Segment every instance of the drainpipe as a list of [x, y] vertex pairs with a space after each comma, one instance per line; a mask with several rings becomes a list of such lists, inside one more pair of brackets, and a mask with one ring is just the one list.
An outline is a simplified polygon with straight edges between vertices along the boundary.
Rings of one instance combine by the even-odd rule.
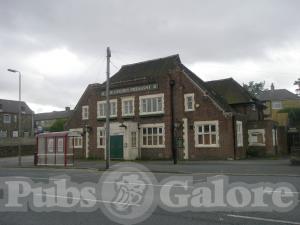
[[236, 123], [235, 119], [236, 121], [234, 114], [232, 117], [232, 121], [233, 137], [233, 144], [234, 156], [234, 160], [236, 160], [237, 149], [236, 142], [237, 144], [236, 137], [236, 133], [237, 135], [236, 128]]
[[173, 155], [173, 163], [176, 164], [177, 164], [177, 149], [174, 143], [175, 141], [175, 134], [174, 136], [175, 131], [174, 126], [175, 120], [174, 118], [175, 104], [173, 96], [175, 83], [174, 79], [169, 81], [170, 89], [170, 94], [171, 110], [170, 114], [171, 120], [171, 147]]

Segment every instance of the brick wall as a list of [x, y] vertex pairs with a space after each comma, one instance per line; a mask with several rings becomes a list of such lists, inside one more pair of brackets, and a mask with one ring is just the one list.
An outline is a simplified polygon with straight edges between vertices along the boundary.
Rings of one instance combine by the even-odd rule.
[[[248, 129], [264, 129], [265, 131], [265, 146], [249, 146], [248, 149], [258, 151], [258, 156], [273, 155], [274, 155], [277, 153], [275, 152], [283, 146], [273, 146], [273, 142], [272, 129], [278, 124], [275, 122], [270, 120], [266, 120], [264, 121], [260, 121], [248, 122]], [[282, 143], [277, 143], [280, 144]]]
[[[141, 155], [142, 159], [172, 159], [171, 138], [171, 120], [170, 79], [175, 80], [174, 93], [175, 110], [174, 112], [175, 120], [179, 125], [175, 131], [177, 138], [182, 136], [183, 129], [182, 126], [182, 119], [187, 117], [188, 123], [189, 160], [210, 159], [223, 159], [234, 158], [233, 122], [232, 118], [229, 114], [225, 114], [212, 100], [178, 69], [158, 78], [157, 82], [159, 86], [159, 90], [143, 91], [136, 93], [132, 93], [121, 95], [111, 96], [111, 100], [117, 98], [118, 102], [118, 117], [111, 119], [111, 122], [115, 122], [134, 121], [140, 124], [157, 123], [165, 123], [165, 148], [141, 148]], [[72, 116], [67, 124], [67, 128], [84, 128], [86, 125], [92, 128], [89, 133], [89, 147], [90, 157], [95, 157], [104, 158], [104, 149], [97, 148], [97, 127], [103, 127], [105, 123], [105, 119], [97, 120], [97, 102], [106, 98], [100, 95], [99, 87], [90, 85], [81, 98]], [[216, 148], [199, 148], [195, 147], [195, 140], [194, 121], [211, 121], [214, 120], [219, 120], [219, 139], [220, 147]], [[164, 93], [164, 105], [165, 111], [163, 115], [139, 116], [139, 95]], [[135, 96], [135, 116], [128, 118], [121, 118], [121, 97]], [[185, 112], [184, 107], [184, 93], [195, 93], [195, 111], [189, 112]], [[81, 109], [83, 105], [89, 105], [89, 120], [82, 120]], [[237, 157], [242, 159], [245, 155], [246, 149], [246, 142], [244, 139], [244, 147], [237, 148]], [[85, 132], [83, 135], [83, 149], [76, 149], [76, 153], [77, 157], [83, 157], [85, 153]], [[183, 149], [178, 147], [178, 155], [181, 160], [183, 157]], [[139, 84], [132, 84], [133, 87]]]

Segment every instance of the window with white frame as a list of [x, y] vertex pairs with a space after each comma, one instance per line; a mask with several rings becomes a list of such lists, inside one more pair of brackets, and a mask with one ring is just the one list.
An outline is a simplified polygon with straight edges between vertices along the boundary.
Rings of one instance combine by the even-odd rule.
[[189, 93], [191, 94], [184, 94], [184, 103], [185, 111], [194, 111], [194, 107], [195, 103], [194, 100], [194, 93]]
[[137, 146], [136, 142], [137, 144], [137, 132], [133, 131], [135, 132], [131, 132], [131, 147], [135, 148]]
[[82, 120], [86, 120], [89, 119], [89, 106], [85, 105], [86, 106], [82, 106]]
[[49, 153], [53, 153], [54, 151], [54, 138], [48, 138], [47, 141], [47, 152]]
[[155, 114], [164, 113], [164, 94], [157, 94], [155, 95], [149, 95], [141, 96], [139, 97], [140, 105], [140, 115]]
[[5, 130], [0, 130], [0, 138], [7, 138], [7, 131]]
[[133, 116], [134, 114], [134, 97], [124, 97], [126, 98], [122, 98], [122, 116]]
[[248, 138], [249, 146], [265, 146], [265, 129], [252, 129], [248, 130]]
[[3, 123], [11, 123], [11, 116], [8, 114], [4, 114], [3, 117]]
[[146, 124], [139, 126], [141, 127], [142, 137], [142, 147], [156, 148], [159, 147], [165, 147], [165, 140], [164, 135], [165, 137], [164, 124], [162, 123], [160, 124]]
[[273, 146], [276, 146], [277, 144], [277, 129], [274, 129], [273, 127], [272, 132], [272, 142]]
[[218, 121], [196, 121], [195, 124], [195, 146], [198, 147], [219, 147], [219, 134]]
[[78, 136], [74, 137], [73, 136], [73, 140], [74, 148], [82, 148], [82, 137], [76, 137]]
[[17, 138], [19, 136], [18, 131], [12, 131], [12, 136], [13, 138]]
[[236, 125], [237, 145], [238, 147], [242, 147], [243, 145], [243, 130], [242, 121], [236, 121]]
[[57, 152], [59, 153], [63, 153], [64, 151], [64, 138], [58, 138], [57, 141]]
[[105, 138], [106, 140], [105, 132], [105, 128], [103, 127], [97, 127], [97, 148], [101, 148], [105, 147]]
[[[105, 118], [106, 116], [106, 101], [98, 101], [97, 104], [97, 118]], [[114, 99], [110, 100], [110, 117], [116, 117], [117, 115], [117, 99]]]
[[280, 101], [272, 101], [272, 109], [282, 109], [282, 102]]
[[[82, 138], [83, 140], [82, 136], [75, 136], [71, 138], [70, 139], [70, 146], [73, 146], [74, 143], [74, 148], [82, 148], [83, 144], [82, 141], [83, 143]], [[83, 129], [81, 128], [73, 128], [75, 129], [70, 129], [70, 131], [77, 132], [81, 134], [83, 131]]]

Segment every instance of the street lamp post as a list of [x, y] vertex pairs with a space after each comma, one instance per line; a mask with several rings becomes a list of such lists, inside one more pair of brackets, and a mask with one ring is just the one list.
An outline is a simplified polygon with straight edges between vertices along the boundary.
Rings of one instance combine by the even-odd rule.
[[19, 97], [18, 114], [18, 165], [21, 166], [21, 72], [13, 69], [8, 69], [9, 72], [18, 73], [19, 75]]

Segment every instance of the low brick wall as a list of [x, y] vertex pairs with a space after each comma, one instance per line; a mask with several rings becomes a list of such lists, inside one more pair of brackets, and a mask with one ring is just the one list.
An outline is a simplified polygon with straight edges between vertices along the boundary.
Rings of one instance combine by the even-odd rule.
[[[18, 146], [0, 146], [0, 157], [10, 157], [17, 156], [18, 154]], [[35, 151], [35, 145], [24, 145], [26, 146], [21, 146], [21, 151], [22, 155], [33, 155]]]
[[[18, 154], [18, 139], [16, 138], [12, 138], [10, 139], [1, 139], [0, 142], [0, 157], [8, 157], [17, 156]], [[35, 143], [35, 138], [22, 138], [21, 141], [21, 151], [22, 155], [33, 155], [35, 151], [36, 148]]]

